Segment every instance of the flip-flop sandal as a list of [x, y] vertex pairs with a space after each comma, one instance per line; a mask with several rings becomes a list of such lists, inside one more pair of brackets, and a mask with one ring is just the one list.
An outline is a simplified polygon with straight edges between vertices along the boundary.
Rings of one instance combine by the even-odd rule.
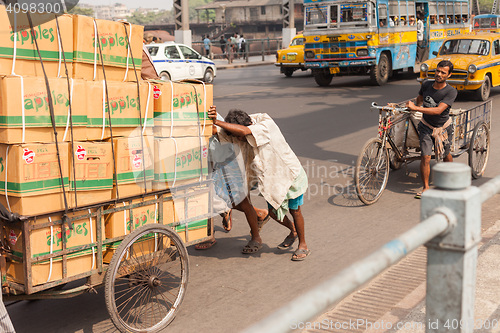
[[[291, 260], [294, 261], [303, 261], [306, 257], [310, 255], [311, 252], [308, 248], [307, 250], [301, 249], [297, 249], [293, 254]], [[298, 256], [301, 255], [305, 255], [301, 257]]]
[[285, 250], [291, 247], [295, 242], [298, 236], [291, 236], [293, 237], [287, 236], [282, 243], [281, 243], [276, 247], [281, 250]]
[[226, 232], [229, 232], [232, 228], [232, 210], [229, 210], [231, 211], [225, 213], [222, 217], [223, 218], [222, 221], [223, 227]]
[[258, 220], [258, 228], [259, 234], [261, 230], [265, 224], [269, 221], [270, 217], [269, 213], [263, 220]]
[[251, 254], [256, 253], [262, 248], [262, 244], [257, 242], [258, 241], [250, 240], [246, 246], [242, 249], [242, 253], [245, 254]]
[[196, 250], [205, 250], [209, 249], [216, 244], [217, 241], [214, 239], [212, 240], [196, 244], [195, 247]]
[[414, 197], [416, 199], [421, 199], [422, 192], [418, 192]]

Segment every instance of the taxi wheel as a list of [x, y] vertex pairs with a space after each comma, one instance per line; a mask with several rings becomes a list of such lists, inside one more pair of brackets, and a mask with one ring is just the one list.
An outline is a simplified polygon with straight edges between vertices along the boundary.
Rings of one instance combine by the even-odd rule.
[[491, 81], [488, 75], [486, 75], [483, 83], [480, 88], [476, 90], [476, 99], [480, 101], [485, 101], [489, 98], [491, 87]]
[[291, 77], [293, 75], [294, 69], [289, 68], [285, 68], [283, 73], [285, 73], [283, 74], [287, 77]]
[[212, 83], [214, 79], [214, 74], [212, 69], [208, 68], [207, 68], [204, 75], [203, 81], [207, 83]]
[[163, 72], [159, 74], [161, 75], [160, 76], [161, 80], [166, 81], [170, 81], [171, 79], [171, 78], [168, 72]]

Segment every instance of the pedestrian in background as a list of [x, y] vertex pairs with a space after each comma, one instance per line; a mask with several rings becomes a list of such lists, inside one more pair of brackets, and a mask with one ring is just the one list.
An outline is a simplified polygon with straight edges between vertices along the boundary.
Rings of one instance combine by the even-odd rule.
[[226, 47], [227, 41], [225, 39], [223, 35], [221, 35], [220, 40], [220, 45], [223, 59], [224, 58], [226, 57]]
[[208, 35], [207, 34], [203, 40], [205, 52], [206, 57], [211, 58], [210, 56], [211, 46], [211, 42]]
[[239, 43], [239, 50], [241, 57], [245, 58], [246, 48], [246, 41], [243, 35], [241, 35]]

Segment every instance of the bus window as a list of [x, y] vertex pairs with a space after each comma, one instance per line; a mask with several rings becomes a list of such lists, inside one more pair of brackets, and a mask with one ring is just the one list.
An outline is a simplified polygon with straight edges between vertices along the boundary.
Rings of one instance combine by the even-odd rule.
[[453, 3], [451, 2], [447, 2], [446, 6], [447, 24], [454, 24], [454, 12]]
[[330, 7], [330, 22], [334, 24], [338, 23], [338, 5], [334, 5]]
[[385, 4], [381, 4], [379, 7], [379, 26], [382, 27], [387, 27], [388, 22], [387, 21], [387, 8]]
[[409, 26], [415, 26], [416, 22], [414, 14], [413, 16], [412, 14], [409, 18]]
[[306, 10], [306, 25], [315, 25], [326, 24], [327, 22], [327, 7], [325, 6], [319, 6], [317, 5], [313, 7], [307, 7]]
[[446, 19], [445, 4], [443, 3], [438, 3], [438, 10], [439, 20], [439, 24], [446, 24]]
[[362, 3], [364, 4], [349, 4], [341, 5], [341, 12], [340, 19], [341, 17], [341, 22], [367, 22], [367, 7], [366, 3]]

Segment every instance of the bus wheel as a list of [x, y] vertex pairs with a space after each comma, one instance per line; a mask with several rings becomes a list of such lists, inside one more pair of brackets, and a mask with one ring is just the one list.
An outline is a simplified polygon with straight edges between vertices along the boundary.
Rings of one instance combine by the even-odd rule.
[[373, 84], [375, 84], [381, 86], [387, 83], [389, 77], [391, 72], [391, 65], [389, 60], [386, 54], [382, 53], [380, 56], [379, 63], [373, 67], [370, 74], [370, 78]]
[[313, 73], [316, 83], [320, 86], [329, 86], [333, 78], [333, 75], [322, 71], [316, 71]]

